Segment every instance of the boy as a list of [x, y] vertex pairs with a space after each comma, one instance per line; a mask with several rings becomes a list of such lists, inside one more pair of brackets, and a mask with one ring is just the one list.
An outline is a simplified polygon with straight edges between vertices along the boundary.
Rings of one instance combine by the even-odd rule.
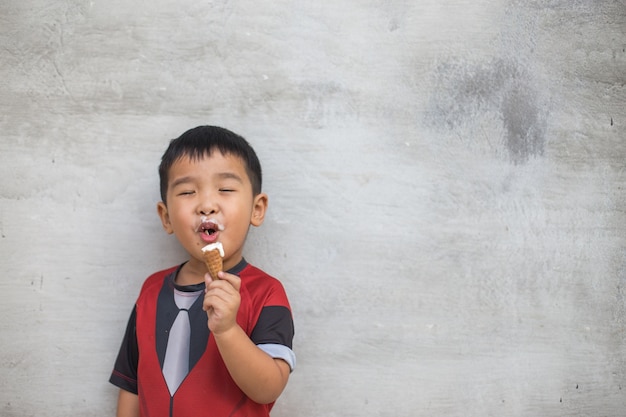
[[[261, 166], [255, 153], [245, 139], [228, 130], [212, 126], [201, 126], [190, 130], [171, 142], [163, 156], [159, 169], [162, 201], [157, 204], [157, 211], [166, 232], [175, 236], [191, 257], [182, 265], [155, 273], [145, 281], [131, 315], [110, 381], [120, 388], [117, 410], [117, 417], [268, 416], [275, 401], [284, 389], [295, 363], [292, 342], [294, 331], [290, 307], [284, 290], [280, 282], [246, 262], [242, 254], [249, 225], [261, 226], [267, 209], [269, 197], [261, 191]], [[213, 281], [203, 261], [202, 247], [217, 241], [223, 245], [223, 269]]]

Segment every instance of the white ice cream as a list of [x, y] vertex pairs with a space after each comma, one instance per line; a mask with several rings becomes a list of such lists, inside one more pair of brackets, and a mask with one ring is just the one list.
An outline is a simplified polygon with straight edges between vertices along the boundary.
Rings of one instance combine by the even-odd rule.
[[211, 251], [217, 249], [219, 250], [221, 257], [224, 257], [224, 251], [221, 242], [216, 242], [207, 245], [202, 248], [202, 251], [205, 252]]

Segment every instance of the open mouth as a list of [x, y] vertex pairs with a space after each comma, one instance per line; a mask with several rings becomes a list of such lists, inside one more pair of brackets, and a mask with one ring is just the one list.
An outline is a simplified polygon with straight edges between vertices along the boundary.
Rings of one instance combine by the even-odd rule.
[[201, 232], [209, 236], [215, 234], [218, 230], [216, 226], [212, 225], [204, 226], [205, 225], [201, 226]]
[[210, 236], [214, 235], [219, 232], [224, 230], [224, 227], [214, 219], [207, 219], [203, 218], [199, 227], [197, 231], [205, 235]]

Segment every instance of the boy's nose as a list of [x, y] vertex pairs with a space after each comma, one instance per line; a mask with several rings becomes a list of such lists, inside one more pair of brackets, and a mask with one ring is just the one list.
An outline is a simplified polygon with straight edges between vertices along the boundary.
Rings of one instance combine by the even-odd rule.
[[202, 193], [198, 201], [198, 210], [200, 214], [206, 216], [211, 214], [215, 214], [218, 210], [218, 204], [216, 201], [216, 196], [212, 193]]
[[204, 207], [200, 210], [200, 214], [206, 216], [207, 216], [211, 214], [215, 214], [217, 210], [214, 208]]

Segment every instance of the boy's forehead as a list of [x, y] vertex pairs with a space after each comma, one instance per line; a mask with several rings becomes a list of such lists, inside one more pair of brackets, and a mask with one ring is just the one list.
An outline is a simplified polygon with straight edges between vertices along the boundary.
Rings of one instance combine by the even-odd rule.
[[225, 153], [215, 148], [211, 153], [206, 152], [202, 154], [185, 154], [178, 157], [172, 164], [169, 169], [170, 182], [173, 180], [172, 175], [178, 174], [180, 170], [185, 171], [191, 169], [209, 169], [214, 167], [222, 170], [226, 169], [236, 171], [241, 170], [245, 175], [245, 179], [249, 180], [245, 164], [243, 158], [232, 153]]
[[194, 164], [201, 163], [209, 163], [219, 161], [245, 166], [243, 158], [238, 155], [228, 152], [223, 152], [218, 149], [212, 149], [202, 153], [188, 153], [181, 155], [173, 161], [172, 167], [178, 164], [183, 163], [187, 164], [190, 163]]

